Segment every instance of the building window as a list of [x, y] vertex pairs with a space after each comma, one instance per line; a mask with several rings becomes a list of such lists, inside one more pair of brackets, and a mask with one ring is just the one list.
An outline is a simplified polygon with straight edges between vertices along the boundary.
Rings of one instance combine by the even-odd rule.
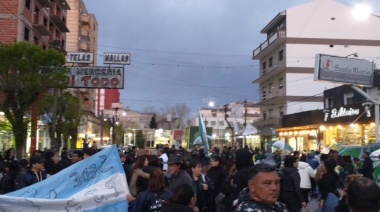
[[279, 84], [279, 89], [282, 89], [283, 87], [283, 78], [279, 78], [278, 82]]
[[354, 98], [353, 100], [354, 95], [353, 92], [348, 93], [344, 94], [344, 104], [346, 105], [355, 103], [354, 102]]
[[211, 126], [216, 126], [216, 121], [212, 121], [210, 122]]
[[330, 108], [333, 107], [333, 98], [326, 98], [325, 101], [326, 108]]
[[266, 68], [266, 62], [263, 62], [262, 65], [262, 70], [265, 70]]
[[272, 91], [273, 83], [270, 83], [268, 87], [268, 93], [272, 93]]
[[266, 120], [267, 119], [267, 115], [266, 112], [263, 112], [263, 120]]
[[224, 126], [224, 121], [219, 121], [219, 126]]
[[31, 0], [26, 0], [25, 3], [25, 7], [29, 10], [30, 10]]
[[30, 34], [30, 30], [26, 27], [24, 29], [24, 40], [29, 41]]
[[284, 109], [282, 105], [280, 108], [279, 106], [279, 112], [281, 118], [284, 114]]
[[271, 67], [273, 66], [273, 57], [272, 57], [270, 58], [269, 59], [269, 65], [268, 63], [269, 67]]
[[282, 61], [283, 59], [283, 50], [280, 50], [278, 54], [279, 58], [279, 61]]
[[265, 100], [266, 98], [266, 88], [264, 85], [262, 88], [262, 100]]

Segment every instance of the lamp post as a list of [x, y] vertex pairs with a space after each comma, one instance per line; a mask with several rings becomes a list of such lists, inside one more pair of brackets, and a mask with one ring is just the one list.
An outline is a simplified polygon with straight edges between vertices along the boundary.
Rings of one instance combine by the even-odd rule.
[[136, 144], [136, 133], [134, 128], [133, 131], [133, 138], [134, 136], [133, 142], [134, 147]]

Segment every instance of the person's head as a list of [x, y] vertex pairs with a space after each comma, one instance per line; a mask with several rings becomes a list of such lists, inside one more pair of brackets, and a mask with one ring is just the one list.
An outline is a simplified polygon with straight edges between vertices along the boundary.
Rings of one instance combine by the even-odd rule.
[[349, 206], [351, 212], [377, 212], [380, 208], [380, 190], [376, 183], [370, 179], [365, 177], [361, 177], [351, 183], [347, 190], [347, 202]]
[[148, 156], [150, 156], [152, 152], [150, 151], [152, 150], [146, 149], [145, 151], [145, 155]]
[[124, 153], [120, 152], [119, 155], [120, 160], [122, 164], [124, 164], [126, 160], [126, 155]]
[[291, 154], [294, 156], [298, 158], [299, 158], [300, 154], [300, 152], [299, 151], [295, 151]]
[[96, 152], [97, 154], [97, 150], [93, 148], [84, 148], [83, 151], [84, 155], [83, 153], [83, 157], [84, 159], [89, 157], [95, 154]]
[[140, 149], [136, 146], [133, 146], [132, 149], [135, 153], [136, 152]]
[[157, 155], [159, 158], [162, 154], [163, 156], [164, 150], [162, 149], [158, 149], [157, 151]]
[[160, 167], [160, 163], [158, 157], [155, 155], [149, 155], [148, 157], [147, 155], [148, 162], [148, 166], [156, 167]]
[[256, 165], [250, 169], [249, 176], [248, 187], [252, 198], [255, 199], [255, 198], [264, 203], [268, 205], [272, 205], [276, 202], [279, 197], [280, 187], [280, 178], [277, 173], [275, 167], [268, 164], [263, 163]]
[[71, 161], [73, 162], [71, 163], [75, 163], [83, 159], [84, 154], [83, 151], [77, 150], [76, 149], [73, 153]]
[[300, 158], [299, 161], [306, 162], [307, 159], [307, 155], [304, 153], [303, 153]]
[[352, 163], [351, 156], [349, 155], [346, 155], [342, 156], [343, 163]]
[[188, 164], [188, 168], [187, 170], [190, 176], [199, 177], [202, 173], [202, 163], [200, 161], [193, 159], [191, 160], [190, 160]]
[[133, 168], [133, 170], [138, 169], [140, 169], [148, 165], [148, 161], [146, 156], [139, 156], [136, 160], [135, 164]]
[[213, 153], [218, 154], [220, 154], [220, 150], [219, 147], [214, 147], [213, 149]]
[[355, 180], [359, 178], [359, 176], [355, 174], [351, 174], [347, 176], [345, 180], [344, 189], [347, 190], [350, 184], [355, 181]]
[[182, 158], [181, 156], [174, 154], [172, 155], [170, 155], [170, 156], [167, 163], [168, 165], [168, 172], [172, 175], [178, 174], [177, 173], [180, 171], [181, 167], [182, 162], [183, 164]]
[[31, 170], [36, 173], [44, 169], [44, 159], [40, 156], [32, 156], [30, 159], [29, 163], [30, 165]]
[[174, 195], [169, 199], [170, 202], [176, 204], [184, 205], [188, 206], [192, 208], [195, 206], [196, 200], [195, 194], [194, 190], [192, 186], [188, 184], [184, 184], [177, 186], [174, 191]]
[[369, 152], [363, 152], [362, 155], [363, 160], [364, 159], [368, 157], [369, 157], [370, 153], [369, 155]]
[[221, 156], [217, 154], [212, 154], [214, 155], [211, 155], [210, 159], [210, 163], [211, 167], [217, 167], [221, 165], [222, 164], [222, 160]]
[[160, 169], [156, 168], [151, 171], [148, 183], [147, 190], [152, 192], [157, 193], [164, 190], [165, 188], [165, 181], [164, 174]]
[[360, 159], [358, 157], [354, 157], [356, 158], [353, 158], [353, 163], [355, 163], [357, 165], [361, 163]]
[[322, 162], [328, 158], [330, 156], [327, 154], [321, 154], [320, 158], [321, 162]]
[[235, 159], [235, 163], [237, 170], [240, 170], [245, 167], [251, 167], [253, 166], [253, 162], [251, 153], [247, 150], [243, 149], [240, 149], [236, 151]]
[[61, 152], [61, 156], [62, 160], [64, 157], [65, 159], [69, 158], [69, 154], [68, 151], [64, 150]]
[[198, 145], [194, 145], [193, 148], [194, 150], [198, 150]]
[[336, 161], [333, 158], [329, 157], [327, 159], [323, 161], [323, 163], [327, 173], [335, 173], [335, 168], [337, 165]]
[[298, 167], [298, 157], [297, 157], [293, 155], [289, 155], [285, 157], [284, 162], [284, 167], [287, 167], [294, 168]]

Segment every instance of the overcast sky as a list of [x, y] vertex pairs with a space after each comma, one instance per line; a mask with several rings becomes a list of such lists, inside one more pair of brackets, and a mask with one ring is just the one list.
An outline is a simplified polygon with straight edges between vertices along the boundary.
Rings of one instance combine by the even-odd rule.
[[[88, 12], [95, 14], [98, 24], [98, 65], [103, 65], [101, 55], [105, 52], [131, 53], [131, 65], [125, 67], [124, 89], [120, 91], [120, 100], [125, 106], [140, 111], [149, 106], [154, 106], [157, 110], [180, 103], [186, 103], [195, 112], [199, 108], [208, 106], [208, 101], [212, 99], [218, 105], [222, 105], [232, 101], [252, 100], [259, 101], [259, 91], [257, 85], [251, 82], [258, 77], [258, 62], [252, 60], [252, 51], [267, 38], [259, 31], [276, 15], [287, 8], [311, 1], [309, 0], [84, 0]], [[375, 12], [379, 14], [380, 0], [370, 0], [369, 3], [373, 5]], [[351, 0], [340, 0], [339, 2], [351, 5], [359, 1]]]

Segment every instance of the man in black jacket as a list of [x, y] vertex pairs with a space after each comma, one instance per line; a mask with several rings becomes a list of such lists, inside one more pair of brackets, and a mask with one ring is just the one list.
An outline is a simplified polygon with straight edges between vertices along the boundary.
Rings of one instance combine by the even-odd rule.
[[373, 166], [371, 158], [369, 157], [369, 153], [367, 152], [363, 152], [362, 157], [364, 159], [363, 163], [363, 167], [362, 168], [358, 170], [362, 175], [363, 173], [363, 177], [366, 177], [370, 179], [373, 179]]
[[15, 186], [20, 189], [45, 180], [47, 176], [45, 171], [43, 171], [44, 167], [44, 159], [40, 156], [32, 156], [30, 159], [30, 168], [24, 173], [19, 176], [18, 180], [16, 180], [17, 185]]

